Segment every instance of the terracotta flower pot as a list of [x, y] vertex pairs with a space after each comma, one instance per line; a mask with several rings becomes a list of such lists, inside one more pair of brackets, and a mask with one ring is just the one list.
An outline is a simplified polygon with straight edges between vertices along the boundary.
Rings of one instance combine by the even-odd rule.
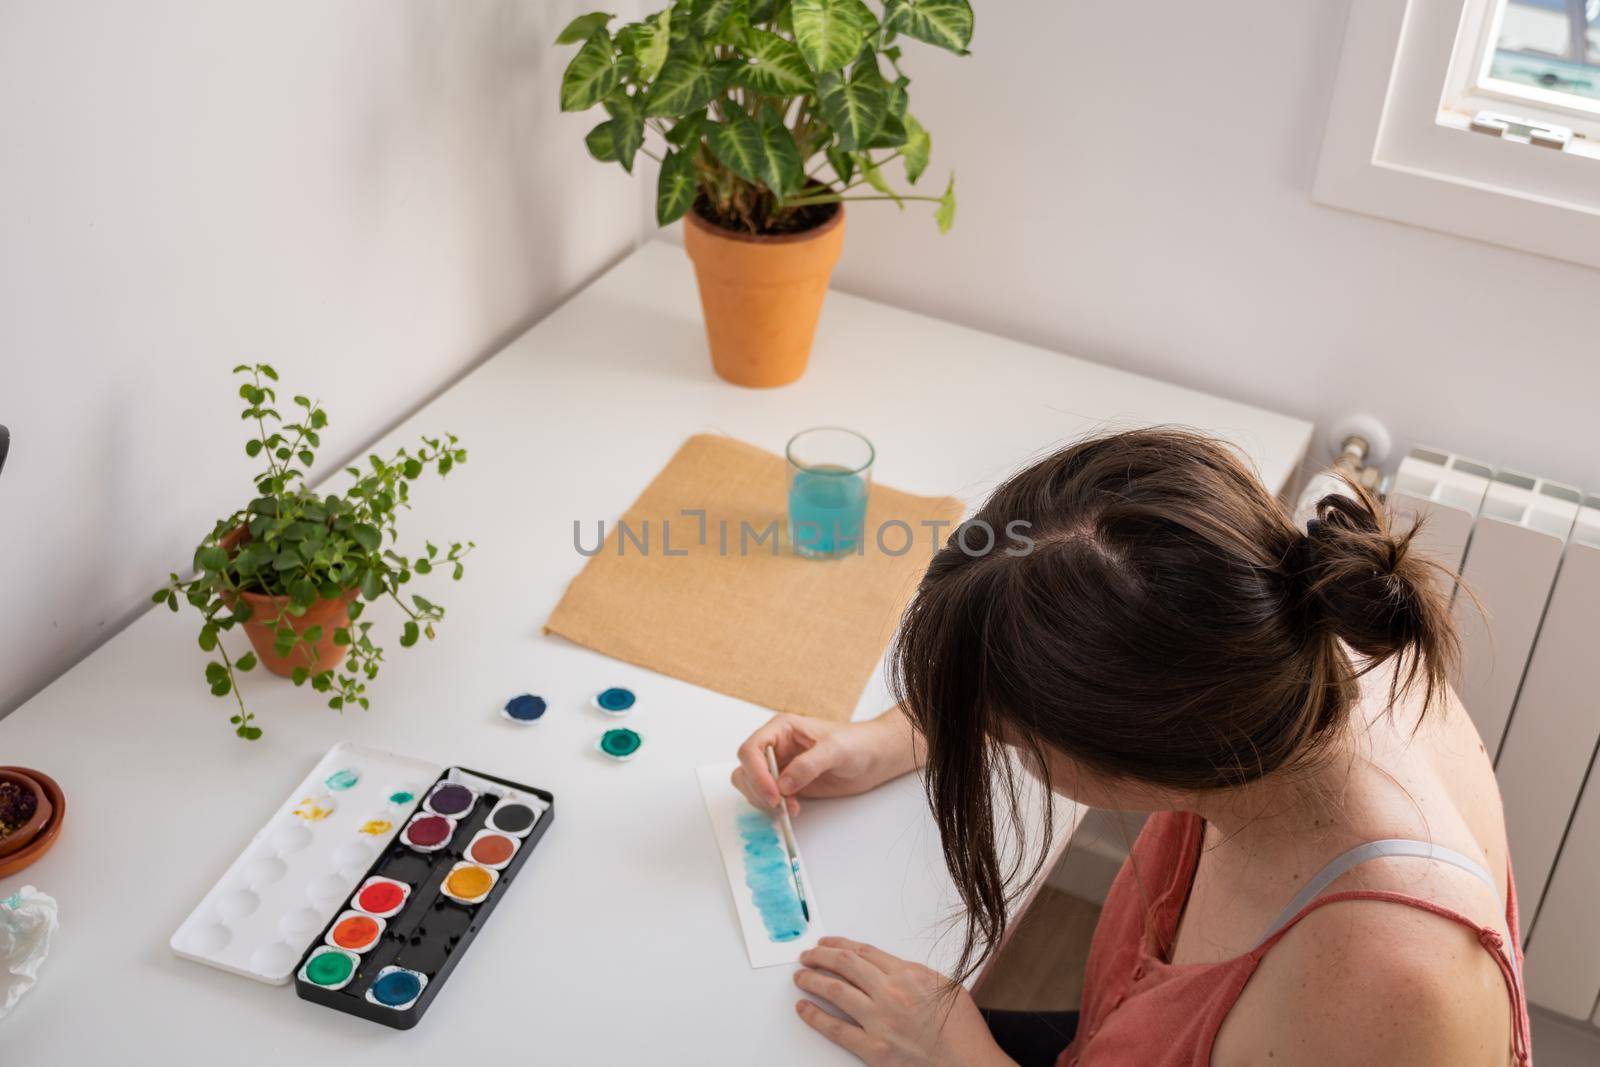
[[844, 232], [843, 205], [824, 224], [800, 233], [758, 237], [723, 229], [691, 212], [685, 217], [685, 246], [696, 272], [705, 325], [714, 368], [723, 379], [742, 386], [766, 388], [789, 384], [803, 375], [832, 271], [840, 256]]
[[[334, 668], [345, 658], [349, 646], [334, 643], [335, 631], [349, 625], [349, 608], [359, 593], [353, 588], [335, 598], [320, 598], [299, 616], [285, 613], [291, 598], [243, 591], [237, 595], [250, 607], [250, 618], [242, 624], [261, 664], [273, 674], [290, 678], [296, 668], [303, 667], [314, 672]], [[315, 658], [304, 645], [297, 645], [288, 656], [278, 656], [275, 645], [275, 630], [280, 614], [298, 635], [314, 625], [322, 627], [321, 637], [314, 643]], [[249, 537], [245, 527], [238, 527], [219, 541], [219, 547], [231, 553]]]
[[301, 616], [285, 615], [285, 619], [298, 635], [311, 626], [322, 626], [322, 634], [314, 644], [316, 657], [303, 645], [297, 645], [287, 657], [277, 655], [275, 644], [276, 620], [290, 602], [288, 597], [266, 595], [246, 592], [239, 594], [250, 606], [252, 616], [242, 625], [262, 664], [269, 672], [286, 677], [291, 676], [295, 668], [304, 667], [315, 672], [335, 668], [345, 657], [349, 646], [334, 644], [334, 633], [338, 629], [349, 625], [349, 606], [358, 594], [356, 590], [349, 590], [338, 598], [317, 600]]

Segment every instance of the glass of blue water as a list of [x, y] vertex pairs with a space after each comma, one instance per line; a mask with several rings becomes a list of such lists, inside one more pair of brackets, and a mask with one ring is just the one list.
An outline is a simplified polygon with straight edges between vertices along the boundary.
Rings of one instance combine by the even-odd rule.
[[822, 427], [796, 433], [787, 445], [789, 538], [796, 554], [813, 559], [831, 559], [862, 551], [863, 535], [875, 451], [868, 438], [844, 428]]

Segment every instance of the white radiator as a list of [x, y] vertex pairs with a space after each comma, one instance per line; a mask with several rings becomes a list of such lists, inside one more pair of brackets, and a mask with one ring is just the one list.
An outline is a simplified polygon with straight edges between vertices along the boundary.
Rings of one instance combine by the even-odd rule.
[[1432, 450], [1414, 449], [1401, 463], [1387, 500], [1398, 517], [1427, 516], [1420, 547], [1464, 578], [1484, 610], [1457, 592], [1452, 609], [1463, 636], [1464, 672], [1457, 689], [1493, 757], [1504, 800], [1508, 839], [1516, 875], [1530, 1001], [1568, 1017], [1600, 1023], [1600, 774], [1593, 773], [1600, 736], [1600, 516], [1600, 497], [1583, 497], [1577, 490]]

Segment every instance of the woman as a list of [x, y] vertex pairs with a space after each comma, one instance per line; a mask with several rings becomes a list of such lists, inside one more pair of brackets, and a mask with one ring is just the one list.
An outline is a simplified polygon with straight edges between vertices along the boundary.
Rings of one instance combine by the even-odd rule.
[[[802, 956], [796, 984], [849, 1019], [799, 1001], [801, 1019], [869, 1064], [1141, 1065], [1521, 1065], [1530, 1062], [1516, 914], [1499, 794], [1480, 738], [1446, 681], [1457, 647], [1439, 578], [1364, 490], [1324, 498], [1304, 531], [1223, 444], [1197, 435], [1154, 429], [1105, 437], [1068, 447], [1005, 482], [977, 515], [995, 531], [1025, 520], [1032, 551], [970, 555], [954, 540], [936, 555], [908, 611], [893, 654], [899, 707], [868, 723], [840, 725], [783, 715], [764, 726], [743, 745], [734, 783], [755, 803], [801, 811], [807, 798], [856, 794], [922, 766], [949, 869], [968, 910], [963, 975], [999, 942], [1022, 878], [1007, 876], [997, 855], [996, 811], [1016, 816], [1007, 750], [1053, 791], [1094, 807], [1153, 812], [1109, 894], [1090, 950], [1082, 1014], [987, 1021], [959, 984], [869, 946], [833, 937]], [[765, 746], [775, 745], [781, 769], [776, 782], [764, 767]]]

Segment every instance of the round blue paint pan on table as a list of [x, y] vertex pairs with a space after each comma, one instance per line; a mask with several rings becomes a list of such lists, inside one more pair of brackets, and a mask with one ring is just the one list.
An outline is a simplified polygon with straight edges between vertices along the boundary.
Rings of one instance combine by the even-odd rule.
[[619, 761], [626, 761], [634, 757], [642, 746], [642, 737], [635, 731], [623, 728], [606, 730], [596, 743], [596, 749], [609, 758]]
[[541, 697], [530, 694], [523, 694], [511, 698], [501, 709], [501, 716], [520, 725], [529, 725], [541, 719], [547, 708], [546, 701]]
[[623, 715], [630, 711], [636, 703], [636, 696], [631, 690], [620, 687], [612, 687], [601, 691], [592, 698], [592, 703], [597, 709], [612, 715]]

